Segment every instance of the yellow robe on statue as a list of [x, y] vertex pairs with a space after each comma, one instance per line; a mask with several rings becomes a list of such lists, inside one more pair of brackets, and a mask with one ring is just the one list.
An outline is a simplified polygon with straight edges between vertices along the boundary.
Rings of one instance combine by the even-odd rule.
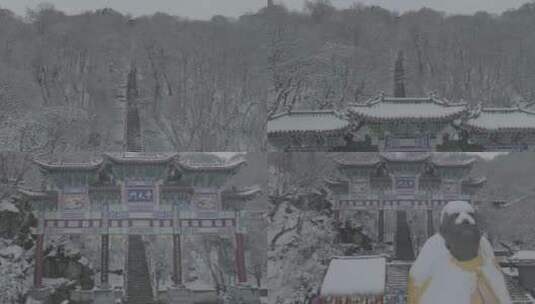
[[496, 263], [491, 245], [485, 238], [481, 238], [479, 255], [472, 260], [463, 262], [457, 261], [447, 250], [443, 237], [437, 233], [426, 242], [410, 270], [409, 281], [408, 300], [409, 304], [510, 304], [511, 301], [502, 272]]

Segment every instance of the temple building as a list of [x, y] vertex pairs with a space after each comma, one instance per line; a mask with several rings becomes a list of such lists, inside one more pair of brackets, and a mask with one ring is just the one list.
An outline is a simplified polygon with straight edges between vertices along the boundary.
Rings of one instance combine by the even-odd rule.
[[486, 151], [525, 151], [532, 150], [535, 145], [535, 111], [520, 106], [515, 108], [486, 108], [476, 112], [464, 122], [462, 126], [473, 143], [482, 147]]
[[394, 151], [418, 152], [425, 151], [535, 151], [535, 111], [522, 108], [484, 108], [473, 111], [464, 103], [454, 103], [432, 95], [427, 97], [386, 97], [381, 94], [361, 104], [352, 104], [341, 110], [323, 110], [319, 111], [305, 110], [281, 113], [272, 117], [268, 122], [267, 132], [269, 142], [273, 150], [280, 151], [345, 151], [349, 152]]
[[446, 139], [452, 137], [455, 133], [454, 122], [466, 113], [466, 104], [453, 104], [435, 97], [423, 98], [414, 98], [398, 97], [390, 98], [381, 96], [362, 104], [355, 104], [347, 109], [350, 120], [357, 122], [361, 126], [355, 133], [356, 138], [371, 138], [370, 145], [374, 146], [383, 151], [432, 151]]
[[280, 151], [328, 151], [336, 147], [344, 145], [344, 135], [350, 131], [351, 125], [344, 115], [335, 111], [319, 111], [301, 111], [282, 113], [274, 116], [268, 124], [268, 136], [270, 143]]
[[[246, 286], [248, 280], [245, 245], [247, 232], [244, 223], [248, 217], [245, 204], [259, 196], [259, 187], [239, 188], [226, 188], [229, 179], [245, 165], [245, 160], [239, 157], [225, 160], [196, 153], [166, 153], [122, 152], [110, 153], [76, 162], [65, 158], [47, 159], [34, 159], [45, 179], [41, 190], [19, 189], [36, 211], [38, 221], [34, 285], [37, 290], [43, 287], [43, 257], [46, 236], [63, 235], [92, 235], [100, 237], [100, 283], [97, 291], [78, 291], [77, 297], [85, 297], [97, 303], [116, 303], [117, 297], [124, 299], [129, 303], [151, 303], [158, 298], [166, 303], [194, 303], [195, 295], [184, 279], [186, 266], [193, 261], [187, 261], [187, 239], [194, 235], [227, 234], [234, 247], [235, 287]], [[148, 236], [168, 238], [172, 241], [171, 261], [173, 286], [163, 291], [156, 290], [151, 284], [154, 275], [147, 257], [144, 238]], [[122, 236], [127, 238], [122, 268], [125, 272], [122, 296], [114, 293], [109, 279], [110, 237]], [[184, 298], [192, 302], [182, 302]]]
[[482, 151], [535, 151], [535, 111], [527, 108], [533, 104], [508, 108], [483, 108], [479, 106], [474, 109], [466, 102], [451, 101], [438, 97], [435, 92], [425, 96], [409, 97], [405, 88], [405, 78], [403, 66], [403, 53], [399, 52], [395, 64], [393, 90], [393, 96], [389, 97], [382, 93], [362, 103], [350, 103], [342, 108], [317, 111], [311, 110], [292, 110], [274, 115], [268, 119], [267, 136], [272, 149], [278, 151], [292, 151], [399, 152], [422, 152], [429, 151], [455, 152], [467, 151], [471, 152]]

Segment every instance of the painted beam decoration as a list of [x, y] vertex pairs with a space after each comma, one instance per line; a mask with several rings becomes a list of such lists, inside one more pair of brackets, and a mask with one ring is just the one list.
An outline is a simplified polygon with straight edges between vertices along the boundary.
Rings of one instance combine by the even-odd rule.
[[220, 210], [220, 202], [219, 204], [220, 198], [219, 193], [215, 191], [200, 190], [194, 193], [192, 200], [194, 205], [197, 210]]
[[60, 216], [52, 219], [48, 218], [44, 218], [44, 233], [49, 234], [93, 234], [98, 235], [107, 233], [111, 234], [126, 235], [131, 234], [154, 235], [173, 235], [177, 230], [187, 234], [196, 233], [213, 233], [220, 232], [231, 233], [238, 228], [238, 215], [233, 212], [220, 212], [211, 217], [201, 217], [191, 214], [187, 217], [181, 217], [176, 219], [171, 216], [158, 218], [154, 215], [150, 215], [144, 218], [134, 218], [130, 217], [103, 219], [105, 216], [98, 216], [93, 218], [75, 219], [65, 219]]
[[450, 200], [340, 200], [335, 203], [334, 208], [336, 210], [389, 210], [418, 209], [426, 210], [428, 209], [439, 208], [446, 205]]
[[90, 204], [89, 197], [87, 193], [65, 193], [60, 196], [60, 204], [62, 211], [62, 216], [65, 218], [82, 218], [84, 211], [90, 209]]

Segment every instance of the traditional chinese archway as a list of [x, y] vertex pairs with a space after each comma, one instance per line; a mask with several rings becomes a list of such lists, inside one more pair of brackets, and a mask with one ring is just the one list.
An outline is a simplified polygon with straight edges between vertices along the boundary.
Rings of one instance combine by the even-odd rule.
[[373, 224], [376, 233], [373, 237], [380, 243], [392, 244], [395, 258], [402, 260], [412, 260], [420, 247], [427, 238], [436, 232], [440, 210], [449, 201], [458, 200], [472, 201], [473, 194], [483, 185], [486, 179], [470, 177], [470, 172], [475, 159], [461, 155], [452, 156], [445, 153], [345, 153], [335, 161], [341, 176], [326, 181], [333, 194], [335, 200], [333, 208], [338, 221], [342, 224], [355, 212], [363, 211], [370, 212], [374, 215]]
[[[122, 153], [110, 153], [82, 162], [52, 161], [35, 160], [46, 180], [45, 188], [38, 191], [23, 189], [19, 191], [30, 200], [38, 219], [35, 255], [34, 287], [38, 289], [43, 287], [43, 254], [46, 235], [66, 234], [71, 235], [98, 235], [101, 239], [101, 269], [100, 284], [101, 290], [109, 289], [109, 265], [110, 235], [128, 235], [130, 242], [135, 242], [133, 236], [156, 235], [172, 236], [173, 250], [173, 283], [178, 288], [183, 288], [183, 236], [206, 233], [229, 234], [234, 235], [236, 279], [236, 285], [247, 283], [245, 252], [246, 229], [241, 222], [248, 215], [239, 206], [255, 197], [261, 190], [257, 187], [242, 189], [225, 189], [225, 184], [245, 163], [243, 159], [215, 162], [196, 161], [178, 153], [156, 153], [126, 152]], [[107, 303], [114, 303], [112, 292], [98, 299]], [[223, 206], [237, 206], [231, 211]]]

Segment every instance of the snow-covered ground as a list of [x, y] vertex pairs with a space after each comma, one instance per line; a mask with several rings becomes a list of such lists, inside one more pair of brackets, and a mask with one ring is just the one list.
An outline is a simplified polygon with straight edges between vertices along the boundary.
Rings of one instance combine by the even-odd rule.
[[328, 216], [313, 212], [302, 212], [288, 204], [284, 204], [274, 217], [272, 223], [269, 227], [268, 238], [270, 242], [283, 231], [288, 230], [279, 237], [275, 243], [270, 244], [268, 267], [268, 286], [270, 294], [269, 299], [269, 304], [301, 303], [316, 293], [327, 268], [330, 257], [342, 254], [341, 249], [334, 244], [335, 232], [332, 228], [332, 220]]
[[33, 273], [33, 266], [27, 253], [19, 246], [13, 244], [11, 240], [0, 239], [0, 303], [19, 303], [32, 285], [31, 276], [27, 275]]

